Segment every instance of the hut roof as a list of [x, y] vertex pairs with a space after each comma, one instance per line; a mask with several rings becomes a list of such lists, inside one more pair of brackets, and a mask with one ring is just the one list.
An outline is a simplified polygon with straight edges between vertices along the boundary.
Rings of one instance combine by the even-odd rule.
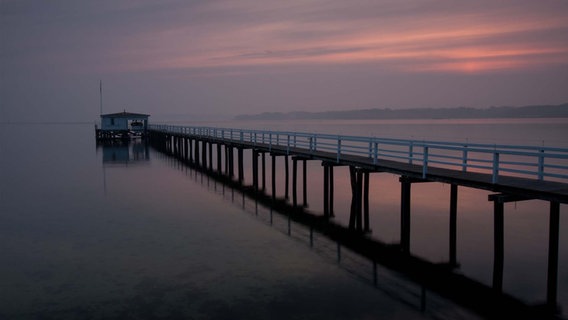
[[124, 111], [122, 112], [116, 113], [104, 114], [99, 117], [104, 118], [110, 118], [108, 117], [117, 118], [125, 118], [134, 119], [132, 118], [141, 119], [147, 118], [151, 115], [146, 114], [134, 113]]

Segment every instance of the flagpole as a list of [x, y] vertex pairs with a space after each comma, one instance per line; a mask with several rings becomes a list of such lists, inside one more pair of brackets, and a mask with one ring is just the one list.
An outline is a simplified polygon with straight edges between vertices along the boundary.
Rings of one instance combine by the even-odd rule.
[[102, 80], [100, 80], [100, 113], [102, 116], [102, 102], [103, 104], [102, 99]]

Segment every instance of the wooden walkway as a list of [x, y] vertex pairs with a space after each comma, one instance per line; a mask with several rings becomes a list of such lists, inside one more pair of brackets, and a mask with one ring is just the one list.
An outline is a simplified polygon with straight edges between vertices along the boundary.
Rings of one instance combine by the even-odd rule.
[[[492, 183], [492, 174], [471, 172], [441, 168], [429, 167], [427, 176], [423, 178], [423, 165], [412, 164], [396, 161], [379, 159], [375, 165], [372, 159], [355, 155], [343, 154], [338, 162], [336, 153], [320, 151], [311, 151], [307, 149], [271, 145], [259, 143], [242, 142], [238, 140], [229, 140], [206, 139], [214, 143], [228, 144], [237, 148], [254, 149], [275, 154], [297, 156], [315, 160], [319, 160], [337, 165], [354, 166], [373, 172], [386, 172], [408, 177], [421, 181], [439, 182], [480, 189], [498, 193], [502, 193], [520, 199], [537, 199], [568, 204], [568, 184], [564, 183], [508, 176], [499, 176], [499, 183]], [[191, 137], [197, 139], [201, 137]]]

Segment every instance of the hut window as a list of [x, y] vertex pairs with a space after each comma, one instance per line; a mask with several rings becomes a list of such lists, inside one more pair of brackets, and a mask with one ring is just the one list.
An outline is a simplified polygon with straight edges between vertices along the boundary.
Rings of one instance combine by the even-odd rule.
[[111, 125], [115, 125], [115, 119], [114, 118], [110, 118], [111, 124]]

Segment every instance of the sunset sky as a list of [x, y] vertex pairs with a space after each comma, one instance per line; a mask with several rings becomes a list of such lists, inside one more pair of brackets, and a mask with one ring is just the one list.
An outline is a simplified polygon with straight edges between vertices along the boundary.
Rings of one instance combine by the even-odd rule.
[[179, 115], [218, 116], [265, 112], [345, 110], [366, 108], [481, 107], [508, 105], [560, 104], [568, 102], [568, 0], [462, 1], [438, 0], [403, 1], [397, 0], [363, 0], [341, 1], [308, 0], [296, 1], [247, 0], [193, 1], [170, 0], [82, 1], [0, 0], [1, 61], [0, 90], [0, 121], [95, 121], [99, 112], [99, 80], [103, 82], [104, 112], [130, 111], [148, 113], [166, 119]]

